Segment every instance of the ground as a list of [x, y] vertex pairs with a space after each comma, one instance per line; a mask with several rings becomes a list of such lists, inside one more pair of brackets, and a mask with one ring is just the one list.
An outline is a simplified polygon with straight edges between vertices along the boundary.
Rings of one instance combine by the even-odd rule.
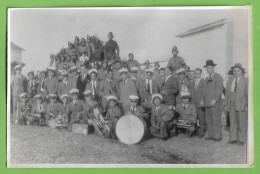
[[60, 131], [46, 127], [20, 126], [14, 124], [11, 128], [11, 154], [10, 156], [11, 164], [45, 164], [43, 163], [52, 164], [87, 164], [91, 163], [100, 164], [111, 164], [115, 163], [126, 164], [160, 164], [181, 164], [185, 163], [206, 164], [239, 164], [246, 163], [246, 145], [242, 146], [228, 144], [228, 133], [223, 127], [223, 140], [219, 142], [206, 141], [197, 137], [187, 138], [183, 133], [166, 141], [153, 138], [144, 141], [136, 145], [125, 145], [116, 140], [106, 139], [100, 137], [94, 134], [86, 135], [73, 134], [72, 132]]

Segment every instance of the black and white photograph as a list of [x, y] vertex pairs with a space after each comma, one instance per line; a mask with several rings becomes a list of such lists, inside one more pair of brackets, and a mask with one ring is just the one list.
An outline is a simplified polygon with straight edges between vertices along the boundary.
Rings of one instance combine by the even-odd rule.
[[254, 166], [253, 135], [252, 51], [251, 6], [219, 6], [217, 7], [122, 7], [68, 8], [8, 8], [7, 69], [7, 167], [12, 168], [63, 168], [84, 167], [88, 168], [119, 167], [230, 167], [242, 168]]

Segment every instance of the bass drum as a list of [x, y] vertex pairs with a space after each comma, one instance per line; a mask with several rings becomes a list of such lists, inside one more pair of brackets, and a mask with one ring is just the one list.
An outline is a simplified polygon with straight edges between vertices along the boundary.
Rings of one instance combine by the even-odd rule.
[[122, 143], [127, 144], [136, 144], [140, 142], [143, 139], [147, 132], [147, 128], [146, 124], [142, 118], [134, 115], [125, 115], [119, 119], [116, 125], [116, 133], [117, 137]]

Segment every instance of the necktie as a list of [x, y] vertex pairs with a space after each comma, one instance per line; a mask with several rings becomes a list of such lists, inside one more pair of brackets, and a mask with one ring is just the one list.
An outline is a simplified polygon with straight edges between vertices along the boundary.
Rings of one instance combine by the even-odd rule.
[[186, 104], [184, 104], [183, 108], [186, 109]]
[[97, 94], [96, 93], [96, 88], [95, 83], [96, 82], [92, 81], [93, 89], [93, 95]]
[[197, 91], [198, 83], [198, 79], [196, 79], [195, 88]]
[[237, 90], [237, 79], [236, 77], [235, 83], [234, 92], [238, 91]]
[[151, 94], [151, 89], [150, 80], [148, 80], [147, 89], [148, 94]]
[[44, 84], [45, 82], [43, 79], [42, 83], [41, 88], [44, 89], [44, 85], [46, 84]]
[[33, 81], [31, 79], [30, 86], [31, 90], [33, 87]]

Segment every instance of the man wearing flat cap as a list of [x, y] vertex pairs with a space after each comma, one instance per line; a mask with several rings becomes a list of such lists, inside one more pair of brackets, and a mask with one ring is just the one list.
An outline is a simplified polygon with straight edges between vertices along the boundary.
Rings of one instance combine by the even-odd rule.
[[248, 80], [245, 76], [244, 78], [245, 71], [241, 64], [237, 63], [232, 67], [233, 75], [235, 77], [233, 77], [231, 86], [227, 90], [230, 94], [229, 93], [230, 97], [226, 99], [230, 106], [228, 109], [230, 116], [230, 144], [234, 144], [236, 143], [239, 145], [244, 145], [247, 139], [247, 131], [248, 125], [247, 127], [248, 117]]
[[172, 51], [172, 55], [174, 55], [170, 58], [167, 66], [169, 67], [173, 67], [172, 68], [174, 72], [180, 68], [183, 68], [186, 64], [183, 58], [178, 56], [179, 51], [178, 50], [177, 46], [173, 46]]
[[223, 89], [223, 80], [222, 76], [214, 71], [214, 67], [217, 65], [212, 61], [214, 60], [207, 60], [206, 63], [205, 67], [208, 74], [208, 75], [205, 80], [204, 95], [202, 105], [204, 105], [205, 109], [205, 115], [208, 134], [208, 137], [204, 139], [207, 140], [213, 140], [214, 142], [218, 142], [222, 140], [222, 133], [221, 116], [223, 109], [222, 97]]
[[16, 73], [12, 76], [11, 81], [12, 99], [13, 104], [12, 102], [13, 111], [11, 120], [13, 123], [14, 119], [14, 115], [16, 114], [17, 110], [17, 104], [19, 97], [20, 94], [26, 92], [26, 83], [27, 81], [25, 76], [21, 74], [22, 68], [22, 66], [21, 65], [17, 65], [14, 68], [14, 72]]

